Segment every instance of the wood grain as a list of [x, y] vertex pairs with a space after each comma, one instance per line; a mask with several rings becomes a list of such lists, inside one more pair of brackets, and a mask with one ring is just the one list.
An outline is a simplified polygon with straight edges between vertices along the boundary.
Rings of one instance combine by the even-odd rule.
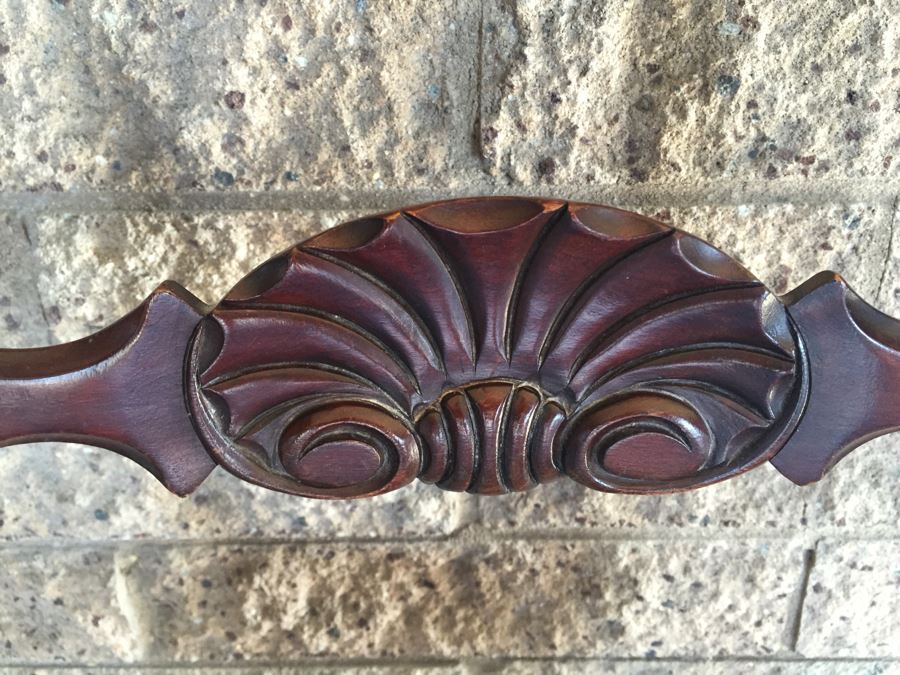
[[176, 283], [168, 282], [156, 289], [137, 309], [109, 327], [88, 338], [66, 344], [28, 350], [0, 350], [0, 445], [50, 440], [76, 442], [105, 448], [126, 456], [143, 466], [179, 496], [192, 492], [216, 466], [196, 434], [184, 398], [184, 352], [199, 319], [208, 308]]
[[779, 471], [798, 484], [805, 484], [818, 480], [841, 459], [864, 442], [888, 432], [900, 430], [900, 323], [869, 306], [834, 272], [821, 272], [785, 297], [790, 315], [802, 332], [810, 371], [810, 397], [801, 421], [788, 444], [771, 462]]
[[345, 223], [271, 258], [238, 283], [216, 307], [207, 307], [176, 284], [166, 283], [133, 313], [99, 334], [75, 343], [36, 350], [0, 350], [0, 442], [7, 444], [50, 439], [92, 443], [134, 458], [180, 495], [194, 489], [217, 463], [244, 480], [276, 490], [316, 498], [362, 497], [388, 492], [417, 478], [443, 489], [491, 495], [524, 490], [566, 476], [596, 490], [635, 493], [682, 491], [729, 478], [768, 460], [796, 483], [818, 480], [838, 459], [869, 438], [900, 427], [900, 323], [871, 309], [833, 273], [823, 273], [780, 300], [738, 263], [700, 239], [643, 216], [598, 205], [526, 198], [476, 198], [426, 204]]
[[[510, 198], [429, 204], [341, 225], [268, 261], [245, 279], [211, 312], [196, 342], [190, 400], [202, 431], [219, 463], [243, 478], [278, 490], [318, 497], [379, 493], [418, 477], [443, 489], [488, 494], [520, 491], [565, 474], [595, 489], [623, 492], [652, 492], [691, 488], [728, 477], [767, 460], [780, 448], [794, 424], [802, 389], [795, 337], [783, 306], [745, 269], [703, 241], [647, 218], [601, 206]], [[401, 419], [406, 431], [370, 437], [355, 435], [348, 421], [343, 448], [330, 434], [326, 449], [311, 434], [305, 450], [331, 466], [330, 454], [404, 467], [402, 473], [384, 473], [381, 486], [312, 483], [284, 460], [281, 441], [289, 425], [331, 410], [336, 418], [363, 401], [383, 414], [382, 422]]]

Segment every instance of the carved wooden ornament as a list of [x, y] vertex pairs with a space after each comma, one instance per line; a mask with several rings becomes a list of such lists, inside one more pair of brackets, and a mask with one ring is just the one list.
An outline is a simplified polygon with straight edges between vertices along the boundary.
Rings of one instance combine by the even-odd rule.
[[181, 496], [194, 490], [217, 464], [244, 480], [294, 495], [349, 499], [391, 491], [417, 478], [444, 489], [489, 494], [521, 491], [564, 475], [597, 490], [633, 493], [669, 492], [708, 485], [769, 461], [799, 485], [817, 480], [849, 451], [870, 438], [900, 428], [900, 323], [865, 304], [835, 273], [823, 272], [780, 299], [731, 258], [699, 239], [641, 215], [602, 206], [523, 198], [477, 198], [433, 203], [343, 224], [271, 258], [239, 283], [212, 309], [172, 282], [163, 283], [139, 308], [105, 330], [77, 342], [33, 350], [0, 350], [0, 444], [61, 440], [98, 445], [133, 458]]

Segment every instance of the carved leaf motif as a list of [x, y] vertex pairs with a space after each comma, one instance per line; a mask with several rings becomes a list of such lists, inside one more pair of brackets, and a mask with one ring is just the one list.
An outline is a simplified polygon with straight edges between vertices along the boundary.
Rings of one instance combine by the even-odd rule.
[[193, 403], [218, 461], [241, 476], [276, 489], [313, 496], [362, 496], [392, 489], [418, 476], [443, 488], [491, 494], [526, 489], [564, 473], [596, 489], [639, 492], [703, 485], [765, 460], [779, 448], [797, 406], [795, 341], [783, 306], [743, 268], [703, 241], [636, 214], [591, 205], [509, 198], [446, 201], [338, 226], [265, 263], [239, 284], [213, 312], [194, 344]]

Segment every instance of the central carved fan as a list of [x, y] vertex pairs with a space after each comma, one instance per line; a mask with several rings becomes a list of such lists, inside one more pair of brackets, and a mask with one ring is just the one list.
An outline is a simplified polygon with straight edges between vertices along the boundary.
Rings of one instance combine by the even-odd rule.
[[767, 461], [800, 485], [819, 479], [847, 453], [871, 438], [900, 428], [900, 323], [867, 305], [834, 273], [822, 272], [783, 297], [775, 297], [739, 264], [700, 239], [643, 216], [603, 206], [524, 198], [478, 198], [432, 203], [339, 225], [271, 259], [246, 277], [212, 310], [173, 281], [162, 284], [141, 306], [115, 324], [81, 341], [33, 350], [0, 350], [0, 445], [50, 439], [92, 443], [135, 459], [178, 495], [194, 491], [217, 464], [250, 482], [294, 494], [325, 498], [365, 497], [395, 489], [417, 478], [445, 489], [490, 494], [524, 490], [564, 475], [594, 489], [628, 493], [667, 492], [707, 485]]
[[444, 202], [344, 224], [269, 260], [236, 286], [204, 322], [194, 347], [192, 403], [218, 461], [241, 476], [271, 488], [309, 496], [347, 496], [391, 490], [417, 477], [445, 489], [492, 494], [522, 490], [565, 473], [593, 488], [632, 492], [685, 488], [712, 482], [766, 460], [777, 451], [791, 422], [798, 395], [795, 340], [783, 306], [745, 269], [705, 242], [651, 220], [606, 207], [515, 199]]

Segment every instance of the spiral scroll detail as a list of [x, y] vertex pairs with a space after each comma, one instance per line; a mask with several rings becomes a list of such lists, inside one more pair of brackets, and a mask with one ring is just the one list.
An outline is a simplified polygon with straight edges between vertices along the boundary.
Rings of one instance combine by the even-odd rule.
[[600, 490], [643, 492], [706, 484], [753, 466], [777, 451], [800, 405], [796, 338], [782, 305], [742, 267], [703, 241], [647, 218], [601, 206], [512, 198], [442, 202], [340, 225], [274, 258], [249, 275], [215, 308], [192, 346], [191, 404], [217, 460], [240, 477], [308, 497], [363, 496], [393, 489], [417, 477], [444, 489], [490, 494], [523, 490], [563, 475]]

